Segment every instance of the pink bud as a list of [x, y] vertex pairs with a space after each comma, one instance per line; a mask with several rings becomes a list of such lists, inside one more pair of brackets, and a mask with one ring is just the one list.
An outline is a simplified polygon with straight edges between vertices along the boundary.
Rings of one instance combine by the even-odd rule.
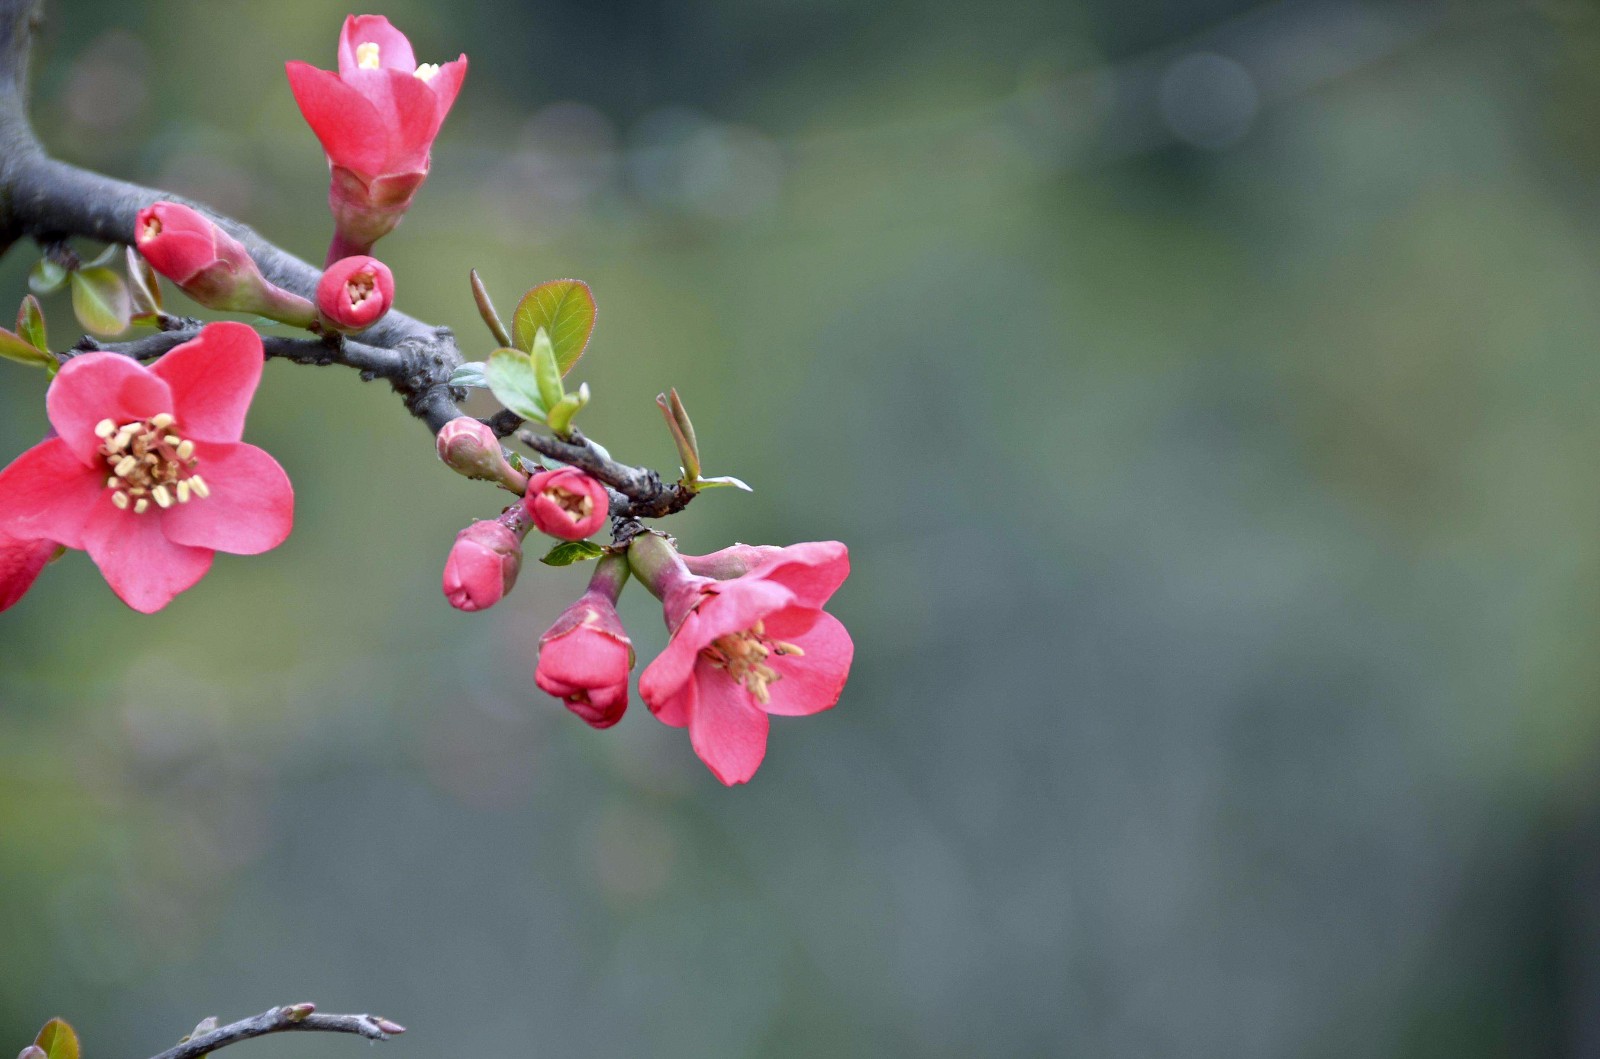
[[178, 285], [191, 299], [210, 309], [254, 313], [297, 326], [309, 326], [316, 316], [310, 302], [267, 281], [244, 246], [199, 212], [179, 203], [160, 201], [145, 208], [136, 215], [135, 244], [152, 268]]
[[318, 284], [316, 292], [317, 306], [324, 329], [346, 333], [354, 333], [372, 326], [390, 309], [394, 298], [394, 281], [390, 269], [379, 260], [367, 256], [345, 257], [328, 266]]
[[609, 513], [609, 495], [604, 485], [580, 470], [571, 467], [539, 472], [530, 481], [524, 503], [537, 528], [548, 535], [569, 540], [579, 540], [594, 534], [604, 525]]
[[444, 570], [442, 588], [451, 605], [463, 611], [472, 612], [487, 609], [497, 603], [515, 584], [522, 561], [521, 543], [516, 534], [497, 520], [475, 522], [459, 533], [450, 553]]
[[494, 482], [519, 495], [525, 494], [528, 483], [528, 476], [510, 467], [499, 440], [490, 428], [471, 416], [462, 416], [448, 422], [437, 436], [437, 449], [441, 460], [458, 473], [469, 478]]
[[607, 728], [619, 721], [627, 706], [629, 674], [634, 660], [632, 645], [614, 607], [628, 573], [628, 562], [622, 555], [600, 558], [586, 593], [570, 606], [541, 638], [535, 681], [542, 690], [563, 700], [570, 710], [594, 728]]

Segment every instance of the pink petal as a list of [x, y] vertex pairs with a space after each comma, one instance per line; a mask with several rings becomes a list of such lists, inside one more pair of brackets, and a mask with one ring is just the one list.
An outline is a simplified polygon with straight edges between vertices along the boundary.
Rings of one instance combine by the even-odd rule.
[[19, 540], [0, 534], [0, 612], [8, 609], [21, 599], [56, 553], [58, 545], [48, 540]]
[[197, 583], [209, 569], [213, 556], [212, 550], [184, 546], [170, 541], [163, 531], [162, 520], [151, 512], [140, 515], [114, 508], [107, 502], [91, 522], [86, 533], [86, 549], [115, 593], [130, 607], [144, 613], [152, 613], [162, 608], [178, 594]]
[[697, 669], [695, 680], [698, 696], [690, 715], [690, 738], [695, 752], [721, 782], [730, 786], [748, 781], [755, 773], [764, 757], [769, 725], [767, 716], [756, 707], [746, 689], [732, 680], [725, 672], [704, 662]]
[[[663, 723], [673, 727], [686, 727], [690, 722], [696, 697], [696, 686], [694, 680], [685, 680], [668, 687], [651, 680], [651, 666], [640, 677], [640, 694], [654, 716]], [[691, 656], [691, 673], [693, 660]]]
[[379, 174], [391, 174], [426, 169], [431, 146], [443, 119], [437, 96], [429, 84], [409, 73], [391, 69], [361, 71], [344, 81], [369, 102], [389, 130], [388, 140], [389, 150]]
[[441, 126], [458, 95], [468, 69], [468, 59], [463, 53], [458, 59], [441, 65], [438, 72], [427, 82], [434, 92], [437, 100], [438, 120]]
[[580, 688], [600, 687], [627, 680], [630, 665], [628, 645], [605, 633], [584, 627], [579, 627], [564, 636], [545, 642], [541, 647], [537, 671], [542, 678]]
[[107, 351], [77, 355], [64, 365], [47, 391], [46, 402], [50, 422], [60, 437], [84, 465], [104, 466], [97, 452], [102, 442], [93, 430], [100, 421], [109, 418], [118, 424], [144, 419], [173, 410], [173, 400], [167, 384], [131, 358]]
[[770, 700], [762, 707], [768, 714], [794, 716], [813, 714], [830, 708], [836, 704], [846, 683], [853, 658], [853, 642], [844, 626], [833, 616], [819, 612], [819, 616], [808, 633], [789, 639], [804, 650], [804, 656], [770, 655], [766, 662], [780, 673], [780, 679], [768, 685]]
[[753, 576], [715, 584], [696, 607], [688, 613], [672, 635], [667, 647], [640, 675], [640, 692], [647, 702], [666, 700], [691, 678], [700, 652], [720, 636], [748, 629], [758, 621], [789, 606], [794, 596], [786, 589]]
[[50, 438], [28, 449], [0, 473], [0, 532], [21, 539], [49, 539], [70, 548], [83, 549], [86, 526], [99, 505], [112, 509], [105, 485], [106, 470], [86, 467], [61, 438]]
[[413, 49], [407, 37], [390, 23], [386, 17], [378, 15], [349, 15], [341, 33], [338, 54], [339, 74], [346, 77], [360, 69], [356, 52], [360, 44], [370, 42], [378, 45], [380, 68], [402, 70], [408, 74], [415, 70], [416, 64]]
[[784, 585], [794, 592], [799, 606], [821, 608], [846, 579], [850, 569], [847, 547], [840, 541], [802, 543], [783, 548], [775, 560], [759, 569], [758, 576]]
[[264, 356], [260, 336], [245, 323], [215, 322], [204, 327], [194, 340], [181, 344], [160, 358], [151, 370], [167, 382], [171, 390], [178, 428], [184, 436], [200, 441], [237, 442], [242, 436], [246, 413], [263, 372]]
[[292, 61], [285, 64], [290, 86], [303, 115], [333, 164], [349, 169], [367, 178], [382, 174], [390, 152], [391, 139], [385, 119], [362, 94], [335, 74], [302, 62]]
[[176, 544], [246, 555], [264, 552], [283, 542], [292, 530], [294, 501], [292, 485], [282, 467], [264, 451], [250, 444], [211, 442], [197, 447], [198, 471], [208, 487], [210, 495], [162, 510], [158, 519], [166, 537]]

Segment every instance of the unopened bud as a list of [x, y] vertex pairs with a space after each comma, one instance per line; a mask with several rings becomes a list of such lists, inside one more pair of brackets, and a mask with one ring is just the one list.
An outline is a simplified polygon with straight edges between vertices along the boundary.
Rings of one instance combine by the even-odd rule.
[[469, 478], [494, 482], [521, 496], [529, 486], [527, 476], [511, 467], [495, 434], [488, 426], [468, 415], [449, 421], [437, 435], [437, 450], [442, 461], [457, 472]]
[[609, 494], [602, 483], [580, 470], [568, 467], [540, 472], [530, 479], [524, 503], [536, 527], [543, 533], [566, 540], [580, 540], [594, 534], [604, 525], [609, 514]]
[[497, 603], [515, 584], [522, 562], [521, 542], [516, 533], [497, 520], [475, 522], [459, 533], [448, 557], [442, 583], [444, 593], [453, 607], [468, 612], [485, 610]]
[[325, 330], [347, 333], [359, 332], [373, 325], [391, 308], [394, 298], [394, 282], [391, 270], [380, 261], [368, 256], [357, 255], [336, 261], [327, 267], [317, 286], [316, 299], [320, 322]]
[[388, 1019], [380, 1017], [374, 1017], [373, 1022], [381, 1032], [390, 1035], [399, 1035], [406, 1032], [406, 1027], [399, 1024]]
[[284, 1018], [292, 1022], [301, 1022], [316, 1011], [316, 1004], [308, 1002], [288, 1006], [283, 1009]]
[[317, 316], [310, 302], [271, 283], [262, 274], [245, 247], [200, 212], [178, 203], [161, 201], [138, 211], [135, 233], [136, 246], [152, 268], [175, 283], [185, 294], [206, 308], [256, 314], [296, 326], [309, 327]]

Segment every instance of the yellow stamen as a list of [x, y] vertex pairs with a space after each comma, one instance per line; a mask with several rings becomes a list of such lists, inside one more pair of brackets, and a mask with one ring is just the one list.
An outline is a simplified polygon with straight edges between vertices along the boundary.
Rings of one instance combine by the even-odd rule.
[[152, 496], [160, 507], [165, 508], [170, 507], [173, 502], [173, 497], [164, 484], [158, 484], [152, 488]]
[[210, 493], [209, 488], [202, 478], [197, 474], [191, 476], [188, 481], [194, 494], [203, 499], [209, 497]]
[[177, 443], [176, 454], [180, 460], [187, 461], [193, 456], [195, 449], [194, 442], [187, 440]]
[[117, 432], [117, 427], [113, 420], [109, 419], [102, 419], [95, 427], [94, 431], [97, 436], [103, 439], [108, 439]]
[[124, 510], [128, 508], [130, 501], [128, 495], [122, 491], [113, 492], [112, 499], [113, 504], [119, 509]]
[[439, 64], [433, 63], [424, 63], [418, 65], [414, 72], [414, 76], [425, 82], [430, 82], [432, 78], [440, 72], [440, 68]]
[[357, 45], [356, 52], [357, 62], [360, 69], [376, 70], [380, 68], [380, 46], [374, 42], [365, 42]]
[[151, 427], [159, 431], [164, 431], [171, 427], [176, 421], [175, 416], [169, 413], [161, 413], [151, 418], [150, 423]]
[[181, 504], [187, 503], [190, 499], [191, 495], [191, 486], [188, 480], [179, 480], [176, 485], [177, 501]]
[[134, 509], [135, 514], [143, 514], [149, 507], [149, 499], [140, 498], [135, 502]]

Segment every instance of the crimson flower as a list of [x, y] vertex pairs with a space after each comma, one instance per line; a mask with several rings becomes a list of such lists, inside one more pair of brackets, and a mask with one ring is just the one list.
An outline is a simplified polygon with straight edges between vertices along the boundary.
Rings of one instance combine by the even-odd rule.
[[548, 535], [568, 540], [580, 540], [592, 535], [604, 525], [609, 513], [609, 494], [601, 482], [578, 469], [566, 467], [539, 472], [531, 477], [524, 499], [524, 504], [537, 529]]
[[395, 289], [392, 271], [379, 260], [366, 255], [356, 255], [338, 260], [327, 267], [316, 288], [316, 304], [324, 329], [346, 333], [355, 333], [370, 327], [386, 314], [393, 304]]
[[380, 15], [348, 16], [340, 37], [337, 74], [295, 60], [286, 64], [290, 86], [303, 115], [324, 148], [332, 171], [329, 202], [338, 229], [327, 261], [367, 252], [373, 243], [396, 226], [429, 172], [431, 146], [459, 90], [467, 70], [466, 55], [446, 64], [417, 64], [409, 40]]
[[473, 523], [459, 533], [446, 561], [441, 586], [451, 605], [465, 612], [485, 610], [495, 605], [512, 589], [520, 572], [522, 553], [519, 535], [499, 520], [484, 520]]
[[614, 606], [628, 572], [626, 558], [614, 556], [601, 559], [586, 593], [570, 606], [541, 637], [535, 680], [540, 689], [563, 700], [569, 709], [591, 726], [600, 730], [613, 725], [622, 718], [628, 703], [628, 681], [634, 658], [633, 648]]
[[782, 554], [741, 575], [720, 581], [692, 574], [666, 543], [651, 535], [640, 535], [629, 550], [635, 571], [663, 599], [665, 616], [671, 635], [667, 648], [642, 672], [639, 693], [659, 720], [676, 727], [688, 726], [694, 751], [724, 785], [748, 782], [764, 759], [770, 715], [809, 715], [835, 706], [847, 680], [854, 646], [842, 623], [821, 609], [850, 573], [847, 548], [839, 542], [802, 543], [778, 550]]
[[216, 551], [254, 555], [281, 544], [293, 526], [293, 490], [283, 469], [265, 451], [241, 441], [246, 412], [263, 370], [263, 349], [256, 331], [238, 322], [213, 322], [148, 368], [117, 353], [86, 353], [70, 359], [52, 382], [46, 398], [48, 416], [57, 435], [27, 450], [0, 473], [0, 532], [16, 538], [53, 541], [68, 548], [87, 551], [117, 595], [136, 611], [155, 612], [204, 577]]
[[187, 295], [208, 308], [254, 313], [297, 326], [308, 326], [316, 317], [310, 302], [267, 281], [246, 248], [203, 214], [180, 203], [159, 200], [138, 212], [135, 229], [135, 244], [152, 268], [178, 285]]
[[4, 611], [16, 603], [25, 595], [44, 568], [56, 555], [59, 547], [51, 540], [20, 540], [0, 533], [0, 611]]

